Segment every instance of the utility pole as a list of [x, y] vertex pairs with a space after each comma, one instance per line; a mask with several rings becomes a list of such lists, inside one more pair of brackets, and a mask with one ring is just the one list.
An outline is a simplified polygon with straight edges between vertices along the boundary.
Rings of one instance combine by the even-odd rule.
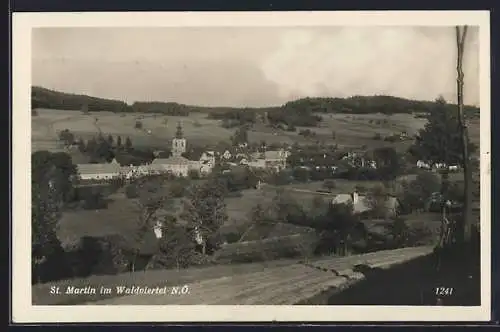
[[464, 114], [463, 95], [464, 78], [463, 67], [463, 58], [465, 45], [465, 41], [467, 33], [467, 26], [460, 27], [456, 26], [457, 59], [457, 98], [459, 131], [462, 141], [462, 152], [464, 176], [464, 200], [463, 217], [461, 221], [459, 239], [463, 241], [470, 241], [471, 237], [472, 219], [472, 177], [468, 147], [468, 136], [467, 127]]

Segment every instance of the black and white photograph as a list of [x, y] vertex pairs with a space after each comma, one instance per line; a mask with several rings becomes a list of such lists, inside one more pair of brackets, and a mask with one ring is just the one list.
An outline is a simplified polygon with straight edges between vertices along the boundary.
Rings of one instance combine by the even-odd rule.
[[22, 321], [266, 321], [397, 320], [428, 321], [490, 319], [490, 153], [489, 12], [423, 12], [167, 13], [20, 13], [13, 16], [13, 313]]

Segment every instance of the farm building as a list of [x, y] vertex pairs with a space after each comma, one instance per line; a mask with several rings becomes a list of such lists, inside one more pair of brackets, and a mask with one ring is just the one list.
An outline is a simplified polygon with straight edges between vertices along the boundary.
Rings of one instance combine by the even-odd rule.
[[121, 166], [114, 159], [111, 163], [105, 164], [77, 164], [77, 169], [78, 175], [81, 180], [106, 180], [116, 178], [120, 176], [121, 172]]
[[[371, 203], [370, 198], [364, 195], [361, 195], [355, 191], [350, 194], [340, 194], [336, 196], [332, 199], [332, 204], [352, 204], [352, 209], [355, 214], [362, 214], [370, 212], [374, 209], [374, 204]], [[400, 205], [399, 200], [395, 197], [387, 195], [381, 202], [386, 216], [388, 217], [397, 215], [399, 210]]]

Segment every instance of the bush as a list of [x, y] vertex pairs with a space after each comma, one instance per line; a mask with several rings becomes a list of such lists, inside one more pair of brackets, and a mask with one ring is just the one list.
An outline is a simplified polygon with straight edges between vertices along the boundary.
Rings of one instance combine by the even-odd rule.
[[200, 172], [197, 170], [196, 170], [193, 169], [188, 171], [188, 177], [192, 180], [196, 180], [200, 179], [201, 175], [200, 177]]
[[231, 197], [234, 198], [238, 198], [243, 196], [243, 194], [239, 191], [229, 191], [226, 193], [226, 197], [231, 198]]
[[84, 210], [85, 209], [91, 210], [98, 209], [106, 209], [108, 206], [108, 201], [106, 200], [101, 192], [96, 192], [98, 193], [91, 193], [85, 197], [83, 205]]
[[335, 189], [336, 188], [336, 184], [334, 180], [332, 180], [328, 179], [323, 182], [323, 187], [329, 190]]
[[187, 185], [184, 181], [180, 180], [174, 180], [169, 187], [170, 194], [175, 198], [179, 198], [184, 197], [184, 196], [186, 193]]
[[136, 186], [137, 185], [131, 184], [125, 188], [125, 193], [127, 198], [131, 199], [139, 197], [139, 192]]
[[381, 134], [380, 133], [376, 133], [373, 137], [373, 140], [381, 140], [382, 138]]
[[236, 232], [231, 232], [224, 235], [225, 241], [228, 243], [236, 243], [240, 240], [241, 236], [242, 235]]
[[272, 260], [283, 258], [288, 258], [309, 256], [317, 245], [319, 240], [316, 233], [312, 232], [307, 234], [299, 234], [266, 239], [255, 241], [241, 242], [223, 245], [215, 254], [214, 258], [216, 262], [235, 263], [245, 263]]
[[143, 125], [141, 121], [136, 121], [135, 126], [136, 129], [142, 129], [143, 127]]
[[293, 178], [298, 181], [301, 182], [308, 182], [310, 179], [310, 171], [306, 169], [302, 168], [297, 168], [293, 170]]

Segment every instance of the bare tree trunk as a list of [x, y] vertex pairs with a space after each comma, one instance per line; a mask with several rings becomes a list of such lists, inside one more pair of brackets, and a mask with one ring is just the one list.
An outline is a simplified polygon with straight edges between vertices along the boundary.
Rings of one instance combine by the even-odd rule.
[[470, 241], [471, 237], [472, 217], [472, 177], [470, 165], [468, 146], [468, 139], [467, 126], [465, 121], [463, 99], [464, 74], [463, 71], [463, 56], [465, 43], [465, 39], [467, 34], [467, 26], [462, 27], [456, 26], [457, 54], [457, 95], [458, 113], [459, 129], [462, 140], [462, 147], [464, 175], [464, 206], [463, 217], [459, 224], [460, 229], [459, 240], [466, 241]]

